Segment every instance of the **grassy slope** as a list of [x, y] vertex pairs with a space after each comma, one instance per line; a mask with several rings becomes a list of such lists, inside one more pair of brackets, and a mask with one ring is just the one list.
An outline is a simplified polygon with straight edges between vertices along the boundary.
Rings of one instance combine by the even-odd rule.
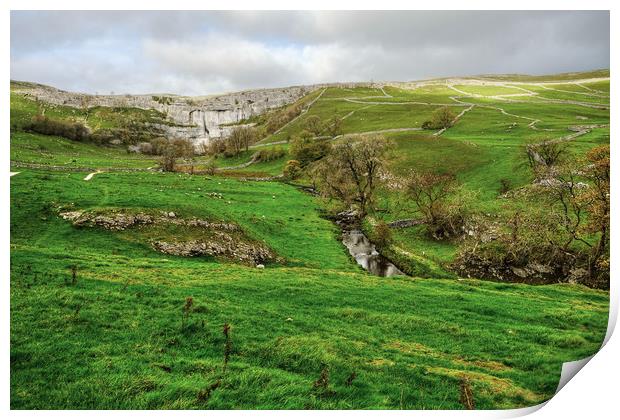
[[165, 119], [163, 114], [155, 110], [145, 110], [137, 108], [119, 108], [97, 107], [91, 108], [87, 111], [82, 109], [59, 105], [55, 105], [33, 100], [24, 96], [16, 91], [12, 91], [10, 97], [10, 110], [11, 126], [19, 128], [30, 122], [33, 116], [42, 113], [50, 118], [59, 119], [69, 119], [82, 122], [94, 130], [102, 128], [116, 128], [121, 127], [129, 120], [147, 122], [162, 123]]
[[594, 78], [610, 77], [610, 73], [609, 69], [600, 69], [602, 70], [597, 70], [585, 72], [576, 72], [564, 73], [549, 75], [527, 75], [519, 74], [497, 75], [489, 75], [481, 76], [481, 78], [492, 80], [507, 81], [532, 82], [548, 82], [565, 81]]
[[[475, 281], [383, 279], [364, 274], [347, 256], [331, 223], [319, 218], [313, 199], [286, 185], [169, 174], [100, 174], [87, 183], [81, 180], [84, 175], [27, 170], [11, 179], [11, 408], [459, 408], [459, 377], [469, 376], [477, 408], [512, 407], [536, 404], [554, 394], [563, 361], [582, 358], [596, 350], [605, 333], [608, 293], [567, 285], [536, 287]], [[200, 258], [186, 259], [158, 254], [145, 245], [123, 240], [124, 236], [97, 229], [76, 229], [50, 212], [54, 205], [73, 202], [76, 208], [137, 207], [171, 210], [183, 215], [238, 221], [247, 233], [263, 240], [290, 262], [284, 266], [273, 265], [262, 270]], [[197, 393], [220, 378], [225, 344], [221, 331], [223, 322], [232, 325], [232, 352], [226, 373], [208, 401], [198, 401]], [[312, 387], [325, 365], [329, 368], [330, 392], [323, 393]], [[194, 296], [195, 308], [182, 329], [182, 308], [186, 296]], [[71, 265], [78, 265], [77, 285], [66, 285]], [[205, 198], [206, 192], [220, 192], [224, 199]], [[349, 387], [344, 383], [353, 371], [358, 375]]]
[[[338, 240], [336, 228], [319, 217], [319, 204], [291, 187], [276, 183], [257, 183], [173, 174], [99, 174], [89, 182], [81, 181], [85, 174], [24, 170], [11, 180], [11, 406], [22, 408], [459, 408], [459, 377], [470, 377], [477, 408], [529, 406], [547, 398], [555, 391], [562, 361], [579, 359], [595, 352], [605, 332], [609, 294], [568, 285], [535, 287], [466, 280], [379, 279], [368, 275], [353, 263]], [[472, 205], [482, 210], [498, 211], [501, 203], [496, 197], [500, 179], [507, 178], [515, 187], [530, 181], [526, 170], [516, 164], [523, 142], [568, 134], [569, 125], [609, 123], [609, 111], [576, 106], [532, 103], [516, 104], [467, 98], [476, 104], [499, 106], [512, 113], [542, 120], [536, 126], [557, 130], [547, 133], [526, 128], [530, 121], [501, 114], [498, 110], [476, 107], [438, 139], [421, 132], [387, 134], [396, 146], [387, 163], [399, 174], [411, 168], [453, 171], [478, 198]], [[165, 256], [122, 235], [96, 229], [78, 230], [49, 211], [55, 205], [69, 203], [78, 208], [122, 207], [163, 209], [187, 216], [236, 221], [253, 238], [265, 242], [287, 261], [261, 270], [204, 258], [187, 259]], [[351, 132], [408, 125], [424, 117], [422, 107], [373, 103], [412, 101], [450, 103], [455, 93], [440, 84], [412, 90], [384, 88], [392, 98], [366, 98], [384, 95], [379, 89], [328, 89], [309, 111], [268, 142], [281, 140], [301, 129], [307, 116], [353, 115], [345, 129]], [[79, 166], [148, 167], [153, 162], [110, 149], [16, 131], [11, 140], [11, 160]], [[394, 231], [396, 244], [432, 273], [442, 273], [432, 267], [452, 261], [455, 246], [426, 239], [418, 227]], [[198, 402], [197, 392], [215, 382], [221, 373], [224, 343], [220, 328], [224, 322], [232, 324], [233, 353], [222, 383], [207, 402]], [[393, 193], [382, 193], [379, 206], [390, 211], [376, 215], [390, 220], [411, 216], [406, 203]], [[571, 148], [581, 154], [597, 144], [609, 144], [609, 128], [600, 128], [571, 142]], [[17, 127], [37, 110], [31, 104], [11, 97], [11, 122]], [[252, 165], [237, 172], [279, 174], [288, 156], [276, 161]], [[312, 389], [324, 366], [329, 367], [331, 395]], [[194, 296], [197, 309], [181, 329], [182, 307], [186, 296]], [[107, 110], [88, 125], [115, 126], [118, 122], [115, 111]], [[249, 160], [252, 151], [236, 159], [221, 159], [217, 165], [228, 166]], [[65, 285], [73, 264], [78, 265], [78, 285]], [[75, 118], [62, 107], [50, 107], [45, 114]], [[585, 85], [605, 92], [608, 81]], [[358, 376], [349, 387], [344, 383], [353, 370]], [[361, 100], [363, 104], [342, 101], [345, 96]], [[209, 191], [224, 194], [221, 200], [208, 196]]]
[[102, 147], [89, 143], [81, 143], [58, 137], [17, 131], [11, 135], [10, 153], [11, 161], [28, 164], [59, 165], [57, 166], [84, 168], [145, 168], [156, 166], [156, 159], [143, 156], [130, 155], [124, 149], [111, 147]]

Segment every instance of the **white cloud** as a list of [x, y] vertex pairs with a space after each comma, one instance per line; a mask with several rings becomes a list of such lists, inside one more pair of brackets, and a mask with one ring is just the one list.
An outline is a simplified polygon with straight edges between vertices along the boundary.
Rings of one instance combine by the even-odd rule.
[[242, 89], [340, 81], [387, 80], [408, 80], [432, 77], [500, 72], [548, 73], [609, 67], [609, 12], [274, 12], [11, 12], [11, 78], [51, 84], [64, 89], [94, 92], [164, 92], [186, 94], [205, 94]]

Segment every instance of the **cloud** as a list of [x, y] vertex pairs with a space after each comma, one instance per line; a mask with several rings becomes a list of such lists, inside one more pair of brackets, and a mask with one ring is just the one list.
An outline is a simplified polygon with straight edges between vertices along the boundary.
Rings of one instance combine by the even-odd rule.
[[340, 81], [399, 80], [491, 73], [551, 73], [609, 67], [609, 13], [581, 11], [524, 11], [488, 12], [466, 11], [331, 12], [121, 11], [20, 11], [11, 13], [11, 75], [12, 79], [37, 81], [70, 90], [108, 92], [204, 94], [242, 89]]

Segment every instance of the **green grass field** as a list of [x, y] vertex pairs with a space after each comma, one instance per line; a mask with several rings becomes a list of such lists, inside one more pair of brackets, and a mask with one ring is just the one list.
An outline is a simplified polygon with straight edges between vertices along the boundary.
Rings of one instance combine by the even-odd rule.
[[[331, 223], [319, 217], [317, 202], [291, 187], [276, 183], [257, 183], [184, 175], [128, 174], [99, 174], [88, 183], [81, 180], [84, 175], [30, 170], [11, 178], [11, 399], [13, 408], [459, 408], [459, 377], [470, 376], [478, 408], [528, 406], [550, 398], [558, 382], [561, 362], [580, 358], [595, 352], [605, 332], [608, 294], [568, 285], [537, 287], [466, 280], [377, 278], [363, 272], [347, 256]], [[98, 229], [77, 229], [54, 213], [54, 206], [70, 204], [75, 208], [135, 207], [173, 210], [180, 215], [238, 222], [249, 235], [267, 242], [286, 262], [262, 270], [208, 259], [162, 256], [144, 244], [126, 240], [122, 235]], [[225, 322], [232, 326], [232, 352], [226, 373], [221, 375], [225, 342], [220, 330]], [[199, 401], [197, 393], [221, 377], [223, 382], [208, 401]], [[327, 365], [331, 384], [327, 390], [315, 389], [312, 385]], [[193, 296], [196, 306], [182, 328], [183, 303], [187, 296]], [[77, 285], [70, 284], [72, 265], [77, 266]], [[223, 200], [200, 195], [207, 192], [220, 192]], [[346, 381], [353, 371], [357, 376], [348, 387]]]
[[[568, 284], [537, 286], [458, 278], [449, 268], [457, 252], [456, 244], [430, 239], [420, 226], [393, 230], [393, 243], [384, 253], [396, 263], [411, 267], [416, 276], [375, 277], [357, 265], [340, 240], [340, 229], [325, 217], [333, 205], [284, 182], [247, 181], [244, 177], [280, 175], [289, 156], [289, 144], [277, 145], [288, 153], [280, 159], [223, 171], [214, 176], [146, 171], [157, 165], [158, 157], [129, 154], [121, 147], [107, 147], [25, 132], [22, 127], [44, 107], [46, 115], [85, 121], [91, 127], [118, 127], [128, 116], [145, 120], [158, 117], [148, 111], [97, 109], [86, 115], [70, 108], [38, 104], [13, 91], [11, 97], [11, 170], [20, 173], [11, 177], [11, 409], [463, 409], [459, 393], [463, 377], [469, 381], [477, 409], [515, 408], [535, 405], [554, 396], [563, 363], [592, 355], [600, 347], [607, 328], [609, 292]], [[462, 95], [439, 82], [412, 89], [398, 88], [330, 88], [300, 117], [261, 143], [287, 140], [303, 129], [308, 116], [343, 118], [343, 134], [388, 130], [383, 135], [393, 146], [384, 163], [394, 176], [404, 176], [412, 169], [455, 174], [472, 197], [471, 208], [491, 215], [504, 211], [499, 192], [503, 179], [515, 189], [532, 181], [523, 161], [523, 147], [527, 142], [564, 137], [576, 125], [602, 125], [568, 143], [572, 152], [582, 154], [596, 146], [610, 143], [609, 110], [519, 97], [519, 103]], [[151, 242], [153, 234], [180, 241], [195, 238], [196, 232], [182, 228], [135, 227], [119, 231], [74, 226], [58, 214], [71, 209], [106, 213], [110, 209], [147, 213], [174, 212], [177, 218], [236, 224], [244, 237], [268, 247], [279, 257], [261, 269], [226, 258], [174, 256], [157, 252]], [[577, 94], [609, 92], [609, 81], [575, 84], [571, 81], [591, 77], [605, 77], [603, 72], [538, 77], [488, 76], [481, 80], [533, 83], [561, 81], [559, 100], [593, 102], [595, 97]], [[412, 206], [400, 192], [381, 188], [376, 207], [362, 225], [371, 234], [374, 223], [412, 217]], [[394, 132], [390, 129], [420, 127], [438, 106], [406, 103], [450, 104], [455, 114], [474, 104], [453, 126], [438, 136], [435, 130]], [[516, 93], [513, 88], [483, 85], [458, 85], [459, 89], [485, 96]], [[218, 168], [234, 167], [249, 161], [257, 150], [274, 146], [258, 146], [232, 158], [217, 157]], [[299, 101], [306, 105], [322, 92], [318, 89]], [[108, 169], [85, 182], [89, 170]], [[205, 165], [207, 157], [196, 158], [196, 170]], [[251, 119], [260, 126], [266, 122], [265, 115]], [[194, 298], [190, 310], [184, 310], [187, 297]], [[229, 339], [223, 333], [224, 323], [230, 326]]]

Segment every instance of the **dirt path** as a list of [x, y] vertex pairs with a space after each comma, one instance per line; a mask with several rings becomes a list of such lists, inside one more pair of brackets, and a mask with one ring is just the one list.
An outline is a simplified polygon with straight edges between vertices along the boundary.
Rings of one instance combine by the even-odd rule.
[[90, 173], [84, 178], [84, 181], [90, 181], [93, 177], [93, 176], [102, 172], [103, 171], [98, 170], [97, 171]]
[[375, 106], [375, 104], [371, 104], [354, 110], [350, 112], [341, 118], [341, 121], [343, 121], [348, 118], [350, 117], [357, 112], [362, 110], [367, 109], [373, 106]]
[[408, 128], [399, 128], [387, 129], [377, 130], [362, 132], [349, 133], [343, 134], [330, 139], [333, 140], [345, 137], [357, 136], [364, 135], [370, 135], [388, 133], [404, 132], [413, 131], [420, 131], [424, 130], [420, 127], [410, 127]]
[[387, 94], [389, 93], [386, 93], [383, 86], [381, 86], [380, 90], [381, 90], [385, 98], [386, 97], [390, 97], [390, 98], [394, 96]]
[[233, 170], [245, 168], [255, 163], [260, 162], [258, 158], [257, 154], [254, 154], [249, 161], [246, 162], [241, 164], [225, 167], [216, 168], [219, 170]]
[[[451, 126], [452, 126], [466, 113], [472, 110], [472, 109], [476, 106], [472, 104], [472, 105], [460, 112], [452, 121]], [[445, 132], [448, 128], [449, 127], [446, 127], [433, 134], [433, 136], [439, 136]]]
[[463, 106], [458, 104], [446, 103], [436, 103], [417, 101], [390, 102], [386, 102], [374, 101], [371, 102], [359, 100], [364, 98], [359, 98], [355, 99], [351, 98], [342, 98], [342, 100], [352, 103], [362, 104], [385, 105], [416, 105], [441, 106]]
[[539, 131], [557, 131], [554, 129], [542, 129], [535, 126], [538, 122], [541, 122], [541, 120], [520, 115], [510, 113], [504, 110], [503, 108], [491, 105], [486, 105], [474, 104], [467, 102], [461, 101], [459, 97], [451, 97], [451, 99], [459, 103], [472, 105], [472, 108], [474, 105], [483, 108], [492, 109], [498, 111], [504, 115], [527, 120], [530, 121], [528, 128]]
[[320, 99], [327, 89], [328, 88], [324, 88], [319, 95], [308, 104], [300, 114], [281, 127], [272, 134], [275, 135], [282, 131], [285, 128], [291, 124], [305, 114], [311, 107], [315, 103]]
[[288, 143], [288, 141], [286, 140], [282, 140], [280, 141], [265, 143], [260, 143], [254, 144], [249, 146], [250, 149], [254, 149], [262, 147], [265, 147], [275, 145], [279, 145]]
[[[609, 98], [609, 95], [603, 95], [605, 94], [584, 92], [572, 91], [565, 90], [552, 88], [541, 84], [542, 85], [537, 85], [544, 89], [554, 91], [573, 94], [581, 95], [599, 98]], [[588, 89], [593, 92], [598, 92], [580, 85], [578, 84], [570, 83], [566, 83], [569, 84], [573, 84], [580, 87]]]
[[[562, 143], [571, 141], [579, 137], [589, 133], [595, 128], [600, 128], [610, 126], [607, 124], [596, 124], [594, 125], [589, 125], [574, 127], [573, 128], [575, 131], [573, 133], [553, 139], [540, 142], [535, 145], [551, 144]], [[544, 163], [544, 161], [534, 148], [528, 148], [528, 151], [531, 155], [534, 160], [540, 163]]]

